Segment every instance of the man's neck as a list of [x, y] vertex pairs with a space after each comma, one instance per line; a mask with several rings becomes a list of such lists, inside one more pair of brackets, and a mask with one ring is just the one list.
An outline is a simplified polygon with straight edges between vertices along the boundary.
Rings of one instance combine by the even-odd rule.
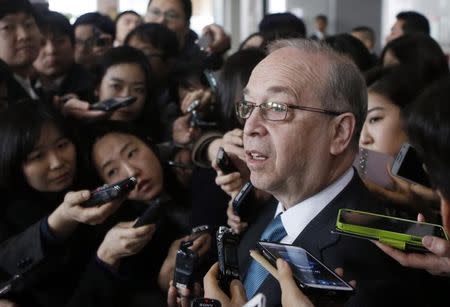
[[300, 203], [306, 199], [315, 195], [329, 186], [344, 175], [351, 166], [354, 159], [354, 155], [346, 155], [349, 157], [341, 157], [337, 160], [333, 161], [328, 172], [324, 172], [323, 176], [314, 176], [314, 178], [308, 178], [304, 184], [300, 187], [290, 187], [287, 185], [286, 191], [277, 191], [271, 194], [280, 202], [281, 202], [286, 210]]

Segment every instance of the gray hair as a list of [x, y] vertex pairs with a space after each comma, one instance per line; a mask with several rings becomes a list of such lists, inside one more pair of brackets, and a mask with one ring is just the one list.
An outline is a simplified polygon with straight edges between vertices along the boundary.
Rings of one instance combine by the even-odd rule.
[[367, 89], [365, 81], [358, 68], [351, 59], [344, 55], [338, 53], [324, 43], [305, 39], [283, 39], [272, 42], [268, 47], [269, 54], [279, 49], [287, 47], [295, 48], [307, 53], [314, 54], [320, 54], [326, 57], [330, 62], [324, 82], [319, 84], [316, 88], [315, 94], [325, 109], [343, 112], [350, 112], [355, 116], [356, 124], [355, 131], [352, 141], [353, 145], [357, 147], [359, 142], [360, 135], [367, 113]]

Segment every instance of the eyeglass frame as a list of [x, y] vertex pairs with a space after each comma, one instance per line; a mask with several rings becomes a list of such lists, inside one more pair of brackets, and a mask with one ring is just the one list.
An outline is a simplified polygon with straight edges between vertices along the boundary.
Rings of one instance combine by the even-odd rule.
[[152, 8], [154, 9], [149, 9], [148, 12], [155, 17], [159, 18], [159, 17], [163, 16], [164, 20], [169, 21], [174, 21], [178, 20], [183, 19], [183, 15], [182, 17], [179, 13], [170, 11], [164, 11], [164, 12], [156, 8]]
[[[338, 116], [348, 112], [341, 112], [330, 110], [320, 108], [312, 107], [301, 106], [290, 104], [278, 102], [265, 102], [258, 105], [252, 102], [244, 100], [241, 100], [236, 103], [235, 107], [236, 111], [236, 114], [240, 119], [245, 120], [249, 118], [255, 108], [261, 108], [261, 106], [271, 103], [276, 103], [285, 106], [286, 108], [283, 119], [270, 119], [265, 117], [264, 112], [261, 114], [264, 119], [271, 121], [285, 121], [288, 113], [288, 109], [295, 109], [299, 110], [312, 112], [319, 113], [332, 116]], [[239, 106], [243, 103], [253, 106], [247, 117], [244, 117], [239, 114]]]

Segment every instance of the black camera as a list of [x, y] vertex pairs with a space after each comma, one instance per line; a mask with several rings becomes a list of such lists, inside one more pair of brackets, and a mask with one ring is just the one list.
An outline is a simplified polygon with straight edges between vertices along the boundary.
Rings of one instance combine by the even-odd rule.
[[199, 257], [197, 253], [188, 248], [192, 245], [192, 241], [188, 241], [186, 242], [182, 242], [176, 256], [176, 261], [174, 274], [173, 281], [174, 286], [179, 289], [184, 289], [186, 288], [191, 289], [194, 281], [194, 275], [197, 265]]
[[219, 284], [221, 288], [225, 293], [229, 294], [229, 288], [230, 284], [233, 279], [239, 279], [238, 253], [238, 249], [239, 237], [232, 232], [231, 228], [229, 228], [221, 225], [216, 235], [218, 252], [219, 268], [220, 269], [219, 276]]

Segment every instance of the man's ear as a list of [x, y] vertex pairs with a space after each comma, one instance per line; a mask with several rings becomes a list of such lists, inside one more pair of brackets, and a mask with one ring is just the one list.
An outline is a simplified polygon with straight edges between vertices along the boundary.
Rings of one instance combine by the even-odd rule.
[[351, 144], [354, 134], [355, 130], [356, 122], [355, 116], [351, 113], [348, 112], [335, 117], [332, 121], [331, 129], [331, 138], [330, 153], [333, 155], [338, 155], [345, 151]]
[[440, 199], [441, 212], [442, 220], [443, 225], [446, 231], [450, 234], [450, 201], [445, 198], [439, 190], [438, 192]]

